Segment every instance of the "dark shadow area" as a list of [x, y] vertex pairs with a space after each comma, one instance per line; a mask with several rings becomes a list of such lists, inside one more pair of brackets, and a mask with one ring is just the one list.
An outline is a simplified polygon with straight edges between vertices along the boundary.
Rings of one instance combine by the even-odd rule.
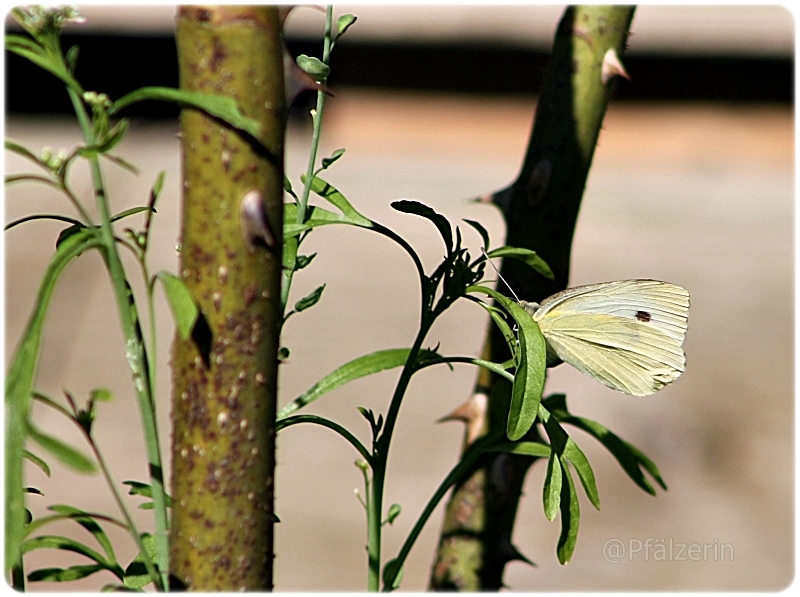
[[[344, 43], [337, 47], [333, 59], [333, 70], [329, 85], [335, 94], [336, 86], [346, 86], [445, 92], [492, 94], [539, 94], [549, 54], [536, 50], [471, 44], [424, 45], [416, 44]], [[793, 58], [759, 58], [739, 56], [644, 55], [636, 54], [623, 59], [632, 81], [619, 80], [616, 99], [641, 100], [753, 102], [792, 103], [794, 63]], [[150, 85], [178, 87], [178, 76], [175, 43], [172, 37], [66, 35], [61, 39], [65, 49], [78, 44], [80, 52], [76, 76], [87, 90], [103, 91], [115, 99], [136, 88]], [[62, 83], [54, 77], [14, 54], [6, 52], [6, 109], [12, 114], [56, 112], [71, 113], [71, 107]], [[178, 115], [178, 107], [158, 102], [144, 102], [125, 111], [128, 117], [172, 118]], [[321, 44], [302, 40], [289, 40], [291, 54], [321, 55]]]

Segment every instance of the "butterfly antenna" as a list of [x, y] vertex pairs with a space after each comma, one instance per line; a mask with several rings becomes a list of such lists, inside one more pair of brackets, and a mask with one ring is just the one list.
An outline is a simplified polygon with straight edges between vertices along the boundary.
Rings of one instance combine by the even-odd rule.
[[518, 304], [522, 302], [520, 300], [514, 291], [511, 287], [503, 277], [493, 263], [483, 248], [482, 247], [481, 251], [486, 259], [495, 271], [500, 279], [506, 286], [514, 297]]

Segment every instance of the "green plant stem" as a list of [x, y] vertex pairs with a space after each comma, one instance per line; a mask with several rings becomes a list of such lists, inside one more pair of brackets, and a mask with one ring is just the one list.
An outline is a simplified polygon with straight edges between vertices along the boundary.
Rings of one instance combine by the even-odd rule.
[[[89, 161], [97, 207], [101, 220], [100, 230], [105, 250], [103, 254], [110, 274], [126, 346], [126, 355], [133, 374], [133, 380], [143, 426], [150, 476], [156, 526], [157, 561], [160, 573], [159, 588], [165, 590], [168, 586], [168, 526], [163, 481], [163, 471], [160, 452], [152, 388], [149, 379], [146, 350], [141, 339], [135, 305], [116, 246], [100, 166], [95, 155]], [[68, 89], [86, 144], [91, 145], [95, 143], [93, 130], [80, 98], [72, 89]]]
[[402, 401], [416, 367], [416, 361], [424, 339], [433, 323], [433, 317], [423, 310], [421, 326], [395, 389], [385, 421], [384, 427], [380, 437], [376, 443], [371, 463], [373, 472], [372, 488], [368, 501], [368, 558], [369, 564], [368, 591], [375, 592], [380, 590], [381, 540], [382, 523], [381, 525], [383, 496], [389, 449], [394, 428]]
[[[321, 132], [322, 120], [325, 104], [326, 94], [322, 91], [318, 91], [315, 111], [313, 118], [313, 128], [311, 145], [303, 190], [301, 197], [297, 204], [296, 223], [303, 224], [305, 220], [317, 157]], [[323, 55], [322, 62], [327, 66], [330, 60], [333, 6], [328, 5], [326, 11], [326, 22], [323, 46]], [[285, 312], [294, 272], [292, 269], [284, 269], [282, 274], [283, 280], [281, 288], [281, 297], [282, 311]], [[299, 247], [300, 242], [295, 236], [288, 242], [295, 243]], [[295, 253], [298, 247], [294, 247]]]
[[[90, 433], [78, 420], [75, 414], [71, 413], [65, 408], [45, 395], [35, 392], [33, 397], [53, 408], [75, 423], [80, 430], [93, 452], [103, 475], [117, 505], [125, 520], [124, 524], [109, 517], [104, 518], [109, 521], [120, 525], [130, 532], [141, 554], [147, 554], [138, 529], [114, 483], [109, 470], [96, 443]], [[158, 586], [161, 581], [157, 572], [149, 558], [143, 557], [144, 564], [153, 582]], [[53, 519], [63, 518], [63, 515], [54, 515]], [[41, 520], [39, 526], [44, 523]]]

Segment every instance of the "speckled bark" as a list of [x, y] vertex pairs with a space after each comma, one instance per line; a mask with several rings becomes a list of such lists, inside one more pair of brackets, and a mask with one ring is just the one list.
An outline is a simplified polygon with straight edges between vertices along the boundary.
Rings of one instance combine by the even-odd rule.
[[[613, 85], [613, 78], [603, 81], [603, 62], [609, 49], [622, 56], [635, 7], [579, 6], [567, 9], [557, 29], [550, 66], [547, 71], [525, 160], [519, 176], [511, 187], [495, 195], [494, 199], [503, 209], [507, 227], [507, 245], [534, 249], [549, 263], [555, 274], [555, 282], [533, 274], [529, 268], [512, 259], [504, 260], [501, 272], [520, 297], [530, 301], [538, 301], [565, 288], [568, 282], [570, 252], [574, 229], [593, 154]], [[488, 458], [480, 469], [454, 492], [448, 505], [430, 583], [431, 589], [468, 591], [500, 590], [505, 564], [520, 557], [510, 541], [524, 478], [534, 459], [503, 454]], [[499, 376], [481, 375], [476, 390], [489, 395], [489, 425], [505, 428], [511, 385]], [[506, 345], [496, 326], [492, 326], [484, 351], [484, 358], [501, 363], [509, 357]], [[541, 499], [534, 494], [528, 499]]]
[[244, 114], [261, 122], [260, 139], [249, 139], [194, 109], [181, 112], [184, 188], [181, 275], [199, 304], [207, 326], [198, 325], [191, 340], [176, 339], [173, 352], [173, 513], [171, 529], [171, 574], [175, 586], [200, 591], [270, 590], [272, 586], [273, 534], [274, 434], [280, 304], [281, 245], [247, 251], [239, 222], [240, 200], [251, 190], [261, 192], [272, 230], [282, 231], [284, 109], [282, 59], [277, 7], [242, 6], [182, 7], [178, 11], [177, 34], [181, 89], [233, 96]]

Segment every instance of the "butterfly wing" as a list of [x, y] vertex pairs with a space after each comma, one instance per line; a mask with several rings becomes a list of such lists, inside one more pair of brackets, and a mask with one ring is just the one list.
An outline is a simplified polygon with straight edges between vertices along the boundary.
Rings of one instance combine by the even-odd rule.
[[689, 294], [679, 286], [653, 280], [629, 280], [567, 289], [543, 301], [533, 315], [547, 341], [549, 350], [584, 373], [614, 389], [637, 396], [652, 393], [674, 380], [684, 371], [685, 357], [682, 347], [688, 321]]

